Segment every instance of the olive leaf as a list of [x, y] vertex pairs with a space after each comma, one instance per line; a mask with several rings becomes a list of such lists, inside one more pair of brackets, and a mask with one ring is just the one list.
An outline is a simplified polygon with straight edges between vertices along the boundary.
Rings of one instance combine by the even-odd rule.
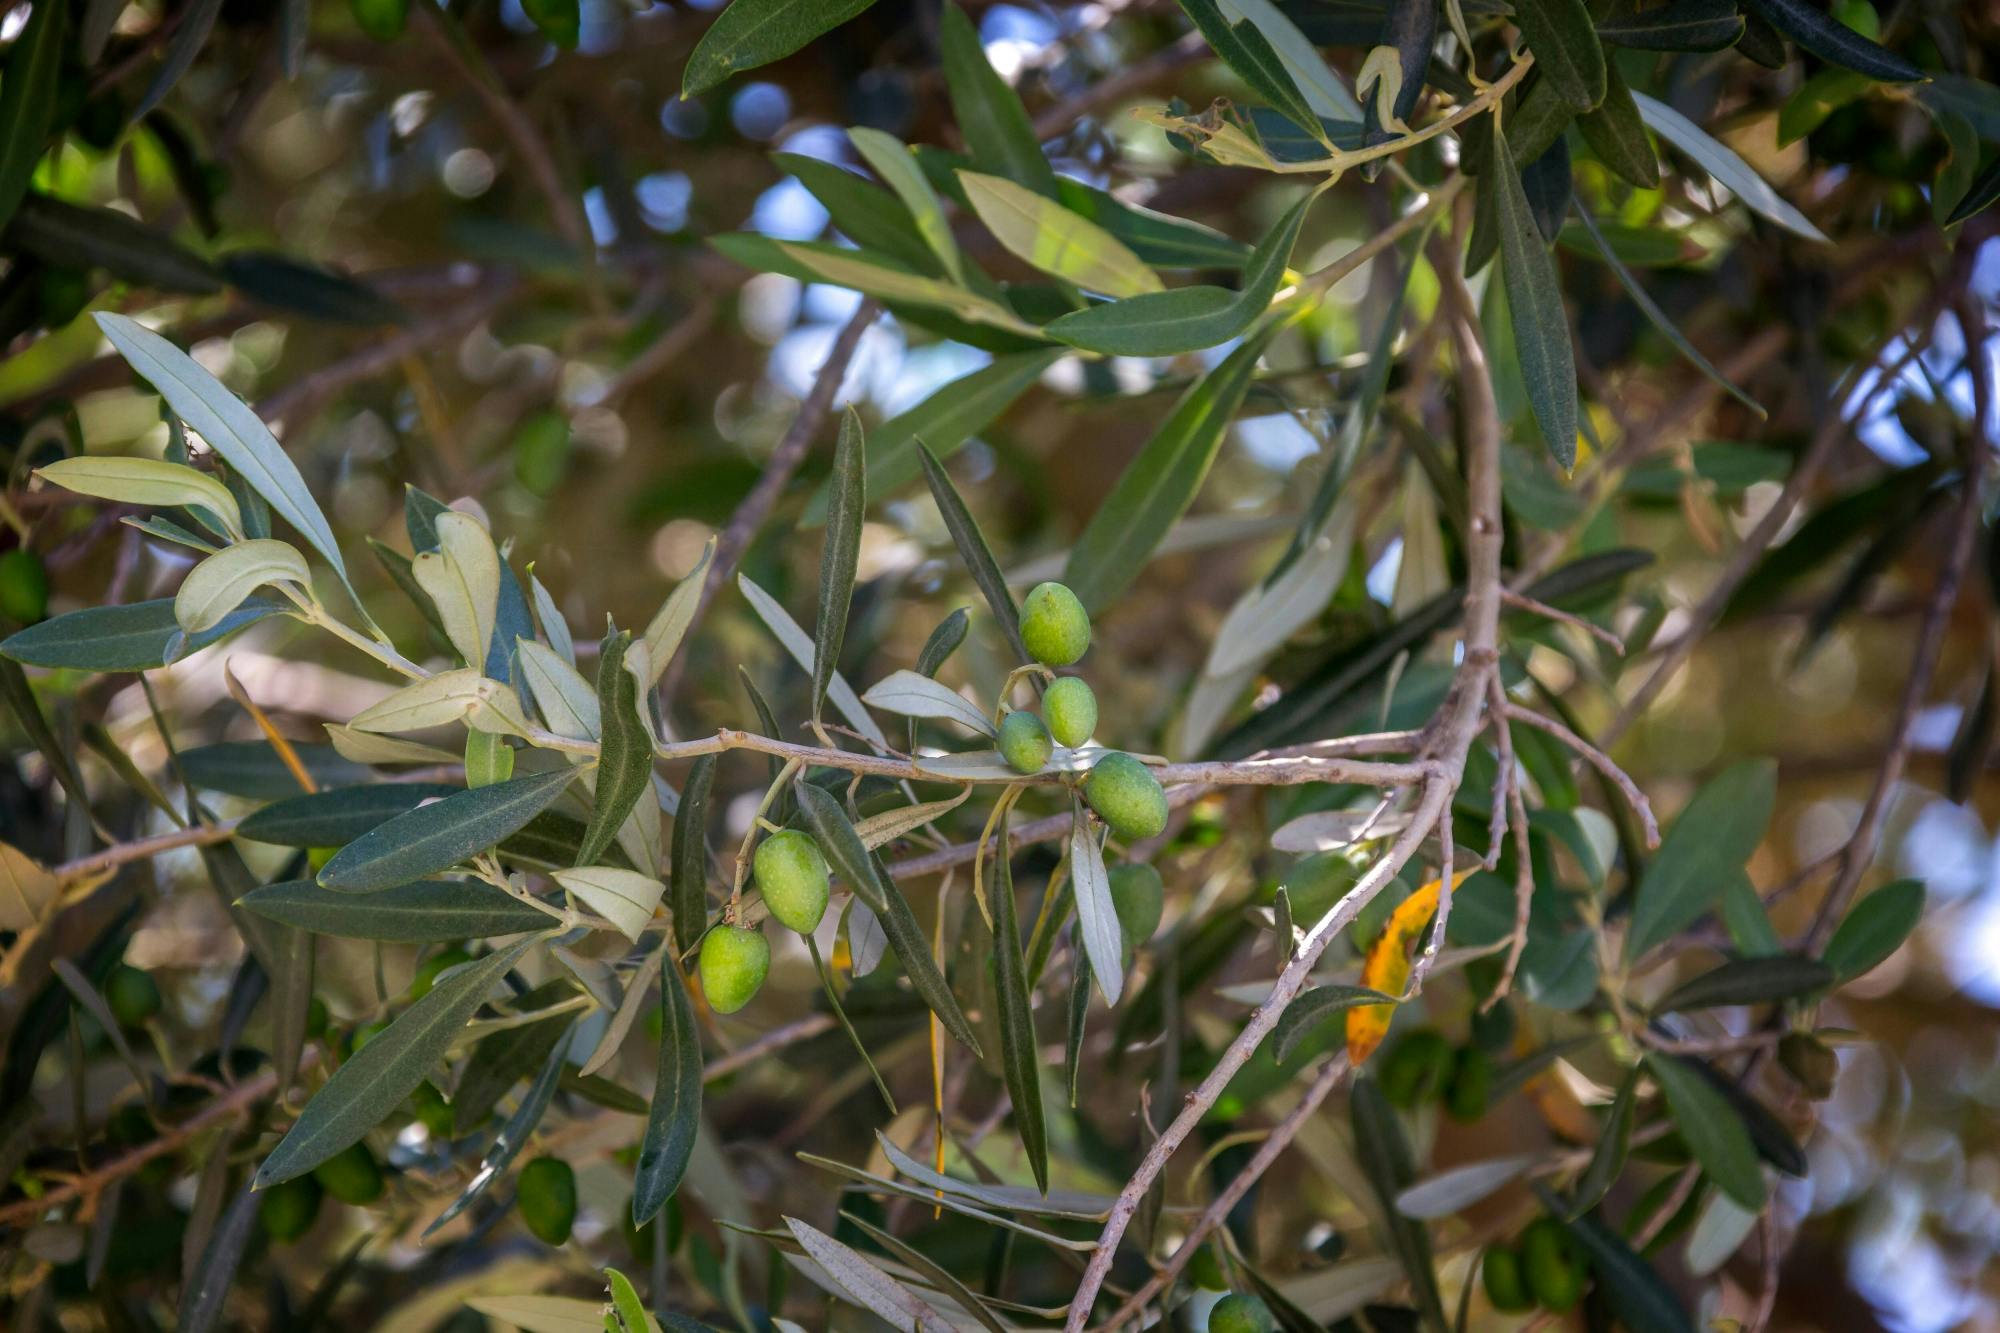
[[469, 667], [484, 668], [495, 626], [500, 589], [500, 561], [488, 532], [471, 516], [447, 510], [434, 518], [438, 550], [419, 552], [413, 563], [413, 577], [435, 605], [452, 644]]
[[835, 1285], [837, 1294], [888, 1322], [902, 1333], [917, 1333], [928, 1328], [949, 1326], [943, 1316], [909, 1289], [882, 1272], [853, 1249], [797, 1219], [785, 1217], [786, 1226], [810, 1258]]
[[1721, 51], [1735, 45], [1745, 26], [1736, 0], [1673, 0], [1666, 4], [1609, 17], [1597, 25], [1597, 33], [1603, 42], [1631, 49], [1688, 52]]
[[178, 1311], [177, 1327], [190, 1333], [207, 1333], [220, 1327], [239, 1267], [259, 1221], [261, 1201], [247, 1182], [237, 1192], [211, 1232], [192, 1271], [194, 1280], [183, 1285]]
[[223, 286], [209, 261], [175, 242], [164, 233], [112, 208], [76, 205], [31, 189], [20, 201], [6, 232], [8, 243], [47, 264], [76, 268], [100, 267], [120, 278], [163, 291], [202, 295], [216, 293]]
[[197, 634], [217, 627], [257, 589], [268, 584], [286, 583], [307, 587], [311, 577], [302, 555], [286, 542], [264, 539], [235, 543], [200, 562], [186, 576], [174, 600], [175, 618], [184, 632]]
[[1744, 0], [1744, 7], [1808, 51], [1826, 61], [1880, 81], [1896, 83], [1922, 81], [1925, 72], [1905, 58], [1889, 50], [1822, 10], [1799, 0]]
[[1635, 959], [1677, 933], [1712, 908], [1729, 878], [1741, 871], [1762, 839], [1775, 801], [1776, 768], [1770, 761], [1748, 761], [1731, 766], [1702, 787], [1679, 816], [1638, 884], [1625, 945], [1626, 957]]
[[1005, 178], [961, 170], [958, 177], [974, 213], [1007, 251], [1039, 270], [1084, 289], [1118, 298], [1163, 290], [1159, 277], [1113, 235], [1044, 195]]
[[350, 1146], [403, 1103], [440, 1062], [492, 988], [541, 936], [533, 936], [442, 975], [425, 995], [343, 1063], [306, 1106], [288, 1132], [259, 1167], [253, 1180], [260, 1189], [302, 1175]]
[[699, 559], [668, 596], [643, 633], [651, 677], [646, 683], [649, 687], [656, 684], [685, 637], [701, 598], [717, 547], [718, 538], [712, 538], [705, 544]]
[[428, 1225], [422, 1234], [427, 1238], [461, 1214], [504, 1172], [528, 1141], [552, 1102], [563, 1072], [568, 1042], [560, 1038], [544, 1061], [539, 1073], [484, 1153], [473, 1176], [459, 1196]]
[[734, 0], [708, 27], [694, 49], [683, 72], [681, 97], [688, 100], [712, 89], [736, 73], [768, 64], [803, 48], [818, 37], [866, 10], [874, 0]]
[[862, 696], [863, 703], [908, 717], [950, 720], [987, 736], [996, 735], [995, 725], [987, 715], [958, 692], [928, 677], [909, 670], [898, 670], [874, 685]]
[[1600, 1129], [1599, 1140], [1585, 1169], [1576, 1181], [1568, 1215], [1579, 1216], [1593, 1209], [1608, 1193], [1622, 1173], [1629, 1154], [1637, 1107], [1639, 1082], [1643, 1066], [1635, 1065], [1624, 1078]]
[[35, 469], [35, 476], [76, 493], [120, 503], [166, 508], [188, 506], [205, 510], [227, 533], [238, 534], [244, 530], [239, 504], [221, 480], [186, 465], [170, 461], [135, 457], [76, 457], [56, 461]]
[[971, 577], [985, 597], [1011, 647], [1021, 662], [1033, 660], [1022, 639], [1018, 608], [990, 548], [938, 458], [921, 440], [914, 446], [928, 486], [954, 544]]
[[1771, 956], [1730, 960], [1677, 986], [1654, 1006], [1654, 1012], [1662, 1014], [1717, 1007], [1767, 1004], [1815, 993], [1834, 983], [1836, 976], [1834, 968], [1819, 960], [1798, 955], [1778, 954]]
[[966, 280], [964, 264], [939, 198], [906, 144], [886, 133], [872, 128], [858, 127], [847, 130], [847, 136], [858, 153], [897, 196], [909, 214], [921, 238], [950, 277], [961, 284]]
[[1542, 75], [1575, 111], [1590, 111], [1605, 98], [1607, 64], [1585, 0], [1514, 0], [1514, 14]]
[[1415, 1170], [1410, 1147], [1395, 1113], [1374, 1078], [1363, 1076], [1355, 1081], [1349, 1100], [1355, 1155], [1380, 1206], [1390, 1248], [1413, 1287], [1420, 1316], [1430, 1333], [1447, 1333], [1451, 1326], [1445, 1316], [1438, 1290], [1429, 1230], [1397, 1210], [1396, 1199], [1415, 1182]]
[[6, 78], [0, 85], [0, 229], [4, 229], [27, 191], [36, 167], [47, 149], [57, 110], [68, 4], [37, 4], [8, 51]]
[[[1180, 0], [1181, 6], [1217, 55], [1277, 112], [1300, 127], [1318, 136], [1323, 135], [1318, 114], [1299, 91], [1285, 60], [1257, 24], [1231, 21], [1216, 0]], [[1348, 114], [1359, 114], [1357, 105]]]
[[[813, 641], [781, 605], [746, 575], [738, 573], [737, 583], [746, 600], [792, 658], [810, 675], [816, 675], [817, 656]], [[850, 725], [866, 739], [885, 749], [888, 743], [878, 724], [842, 675], [835, 669], [829, 677], [825, 692]]]
[[858, 565], [861, 536], [866, 510], [865, 440], [858, 413], [850, 406], [842, 418], [834, 457], [831, 497], [820, 564], [819, 598], [813, 644], [811, 718], [816, 726], [842, 650]]
[[417, 943], [487, 938], [549, 928], [557, 919], [542, 909], [490, 885], [468, 880], [424, 880], [361, 897], [332, 893], [311, 880], [291, 880], [256, 888], [238, 900], [238, 905], [262, 917], [314, 933], [356, 939]]
[[646, 925], [650, 922], [665, 890], [665, 884], [651, 876], [618, 867], [595, 865], [554, 871], [552, 877], [559, 885], [616, 926], [631, 942], [637, 943]]
[[663, 969], [661, 989], [664, 1016], [655, 1084], [634, 1179], [631, 1220], [636, 1228], [654, 1219], [676, 1191], [688, 1167], [699, 1131], [702, 1093], [702, 1059], [693, 1008], [678, 966], [669, 961]]
[[1003, 1079], [1012, 1104], [1014, 1122], [1037, 1185], [1045, 1195], [1048, 1188], [1048, 1143], [1040, 1088], [1039, 1049], [1035, 1034], [1032, 998], [1022, 952], [1017, 903], [1014, 895], [1006, 820], [1003, 815], [998, 833], [999, 851], [991, 858], [993, 882], [988, 897], [995, 928], [993, 951], [987, 962], [996, 1000]]
[[939, 18], [939, 34], [945, 78], [955, 121], [962, 131], [975, 166], [1051, 198], [1057, 197], [1057, 177], [1042, 152], [1021, 100], [989, 61], [977, 30], [957, 4], [946, 1]]
[[[598, 665], [597, 696], [603, 729], [599, 762], [594, 775], [594, 798], [584, 840], [578, 851], [576, 864], [583, 867], [595, 863], [614, 839], [637, 803], [651, 794], [653, 770], [653, 740], [642, 710], [637, 680], [627, 661], [629, 654], [644, 656], [643, 644], [635, 646], [628, 632], [609, 633], [602, 643]], [[638, 675], [647, 674], [641, 661]]]
[[[1271, 1031], [1272, 1050], [1278, 1061], [1285, 1062], [1305, 1038], [1327, 1018], [1354, 1007], [1399, 1003], [1399, 998], [1368, 987], [1344, 984], [1328, 984], [1311, 988], [1297, 996], [1286, 1008]], [[1288, 938], [1285, 932], [1280, 932], [1281, 940]]]
[[1742, 1119], [1710, 1082], [1682, 1058], [1651, 1051], [1645, 1056], [1646, 1068], [1664, 1094], [1676, 1128], [1706, 1175], [1724, 1192], [1748, 1209], [1762, 1210], [1767, 1191], [1758, 1153]]
[[298, 848], [340, 847], [425, 802], [456, 794], [461, 788], [437, 783], [378, 783], [325, 790], [280, 800], [250, 814], [237, 827], [238, 836], [251, 841]]
[[1696, 1326], [1652, 1264], [1635, 1253], [1624, 1238], [1592, 1215], [1572, 1217], [1548, 1190], [1536, 1187], [1546, 1210], [1559, 1219], [1587, 1258], [1617, 1318], [1634, 1333], [1694, 1333]]
[[1123, 938], [1100, 845], [1080, 804], [1073, 804], [1069, 852], [1070, 877], [1083, 943], [1090, 968], [1108, 1004], [1116, 1004], [1123, 990]]
[[1552, 456], [1565, 471], [1575, 467], [1578, 407], [1573, 351], [1556, 268], [1535, 221], [1505, 134], [1496, 127], [1492, 136], [1494, 159], [1492, 170], [1481, 181], [1481, 190], [1492, 190], [1508, 307], [1520, 371], [1537, 425]]
[[1808, 240], [1828, 242], [1828, 238], [1801, 213], [1781, 197], [1745, 160], [1666, 104], [1635, 90], [1631, 95], [1648, 127], [1686, 154], [1746, 205], [1768, 220]]
[[718, 763], [716, 755], [703, 755], [693, 761], [682, 789], [680, 807], [675, 819], [670, 852], [673, 895], [672, 903], [674, 934], [683, 951], [693, 949], [707, 927], [708, 849], [706, 839], [707, 807]]
[[508, 838], [553, 804], [569, 784], [575, 772], [567, 767], [556, 771], [517, 778], [489, 786], [466, 790], [391, 819], [344, 847], [319, 871], [318, 883], [343, 893], [369, 893], [407, 884], [450, 867]]
[[1903, 879], [1881, 887], [1862, 899], [1844, 918], [1828, 942], [1823, 959], [1841, 983], [1858, 978], [1888, 959], [1907, 939], [1921, 919], [1926, 889], [1921, 880]]
[[1536, 1167], [1542, 1160], [1530, 1155], [1515, 1155], [1474, 1162], [1451, 1168], [1416, 1181], [1395, 1197], [1396, 1208], [1403, 1216], [1423, 1220], [1446, 1217], [1490, 1197]]

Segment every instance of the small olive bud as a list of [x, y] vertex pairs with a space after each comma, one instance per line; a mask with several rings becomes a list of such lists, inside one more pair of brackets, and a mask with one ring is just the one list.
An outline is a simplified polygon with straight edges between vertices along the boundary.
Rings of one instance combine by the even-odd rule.
[[802, 831], [787, 829], [770, 836], [757, 847], [753, 862], [755, 879], [770, 915], [782, 925], [801, 934], [809, 934], [818, 927], [828, 904], [830, 872], [825, 860], [813, 839]]
[[1084, 794], [1090, 806], [1118, 837], [1129, 842], [1157, 836], [1166, 828], [1168, 807], [1164, 790], [1148, 768], [1127, 753], [1113, 752], [1102, 757], [1091, 770], [1084, 784]]
[[1072, 591], [1060, 583], [1044, 582], [1030, 590], [1023, 602], [1021, 618], [1021, 631], [1024, 644], [1036, 660], [1053, 667], [1070, 666], [1082, 657], [1090, 645], [1091, 629], [1089, 618], [1081, 602]]
[[768, 972], [770, 960], [770, 944], [759, 931], [722, 923], [705, 934], [699, 954], [698, 969], [704, 994], [716, 1013], [729, 1014], [741, 1009], [760, 989]]
[[1084, 745], [1095, 732], [1098, 720], [1098, 704], [1093, 691], [1087, 682], [1077, 677], [1064, 677], [1051, 684], [1044, 695], [1043, 710], [1051, 733], [1058, 744], [1072, 748]]
[[1053, 753], [1053, 742], [1047, 728], [1037, 716], [1025, 710], [1017, 710], [1006, 714], [999, 727], [996, 747], [1009, 766], [1021, 773], [1036, 773], [1047, 764]]

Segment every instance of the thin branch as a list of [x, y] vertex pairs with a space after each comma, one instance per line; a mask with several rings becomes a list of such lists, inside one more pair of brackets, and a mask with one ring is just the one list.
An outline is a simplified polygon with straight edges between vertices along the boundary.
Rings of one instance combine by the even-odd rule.
[[1506, 718], [1545, 732], [1576, 753], [1619, 789], [1640, 819], [1648, 848], [1658, 848], [1660, 841], [1660, 831], [1648, 798], [1633, 779], [1601, 750], [1585, 740], [1564, 724], [1527, 707], [1502, 699]]
[[1616, 634], [1577, 615], [1562, 610], [1510, 589], [1502, 589], [1502, 599], [1509, 607], [1539, 616], [1577, 629], [1605, 644], [1616, 654], [1624, 656], [1625, 644]]

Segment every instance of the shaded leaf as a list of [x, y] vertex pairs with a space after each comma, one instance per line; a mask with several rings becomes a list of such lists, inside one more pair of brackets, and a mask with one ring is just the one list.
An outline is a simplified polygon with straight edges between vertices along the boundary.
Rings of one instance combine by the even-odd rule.
[[1538, 427], [1555, 461], [1566, 471], [1575, 465], [1578, 409], [1573, 352], [1556, 268], [1535, 221], [1505, 136], [1496, 130], [1493, 136], [1494, 165], [1481, 188], [1493, 190], [1502, 269], [1519, 367]]
[[0, 231], [4, 229], [21, 201], [46, 150], [55, 121], [61, 75], [64, 36], [69, 4], [37, 2], [24, 25], [8, 49], [4, 82], [0, 82]]
[[1837, 974], [1827, 963], [1799, 955], [1777, 954], [1772, 956], [1731, 960], [1676, 987], [1654, 1007], [1661, 1014], [1716, 1007], [1767, 1004], [1811, 994], [1833, 983]]
[[1108, 1004], [1116, 1004], [1123, 990], [1123, 938], [1100, 845], [1080, 805], [1075, 805], [1069, 845], [1070, 880], [1083, 944], [1091, 969]]
[[677, 964], [663, 967], [661, 990], [664, 1016], [655, 1084], [635, 1174], [632, 1207], [633, 1225], [643, 1226], [654, 1218], [677, 1190], [686, 1171], [699, 1133], [702, 1086], [702, 1060], [693, 1007]]
[[1597, 26], [1597, 33], [1604, 42], [1631, 49], [1697, 52], [1721, 51], [1734, 45], [1745, 28], [1736, 0], [1674, 0], [1670, 3], [1607, 18]]
[[1361, 1005], [1395, 1004], [1398, 998], [1366, 986], [1328, 984], [1314, 987], [1298, 995], [1285, 1010], [1272, 1030], [1273, 1053], [1281, 1064], [1285, 1062], [1303, 1040], [1326, 1019]]
[[187, 1333], [204, 1333], [222, 1327], [228, 1297], [236, 1281], [238, 1270], [257, 1225], [261, 1200], [253, 1193], [253, 1186], [247, 1183], [239, 1189], [214, 1228], [193, 1271], [195, 1280], [182, 1286], [177, 1327]]
[[1744, 1124], [1732, 1106], [1688, 1060], [1651, 1051], [1646, 1055], [1646, 1067], [1664, 1094], [1677, 1129], [1706, 1175], [1720, 1188], [1745, 1207], [1760, 1211], [1766, 1198], [1766, 1188], [1757, 1153]]
[[673, 895], [674, 935], [683, 951], [693, 949], [707, 927], [708, 849], [706, 839], [707, 808], [718, 763], [717, 755], [705, 755], [694, 760], [682, 789], [680, 809], [676, 815], [670, 852]]
[[817, 725], [842, 649], [858, 565], [861, 536], [866, 510], [865, 440], [858, 413], [850, 406], [842, 418], [834, 459], [826, 529], [820, 564], [819, 594], [812, 655], [811, 719]]
[[1805, 0], [1744, 0], [1744, 6], [1804, 49], [1826, 61], [1885, 82], [1915, 82], [1925, 78], [1923, 71], [1905, 58], [1885, 48]]
[[1831, 937], [1822, 957], [1841, 984], [1856, 979], [1888, 959], [1914, 931], [1922, 916], [1926, 888], [1921, 880], [1903, 879], [1881, 887], [1856, 903]]
[[1452, 1168], [1418, 1181], [1396, 1195], [1396, 1209], [1406, 1217], [1427, 1220], [1445, 1217], [1488, 1198], [1529, 1172], [1539, 1160], [1530, 1155], [1518, 1155], [1475, 1162]]
[[1359, 1077], [1353, 1084], [1349, 1104], [1356, 1156], [1382, 1212], [1389, 1247], [1412, 1284], [1422, 1322], [1433, 1333], [1447, 1333], [1450, 1327], [1439, 1295], [1428, 1228], [1398, 1211], [1396, 1200], [1414, 1181], [1415, 1171], [1410, 1148], [1395, 1113], [1373, 1078]]
[[964, 135], [974, 166], [1051, 198], [1057, 197], [1057, 178], [1042, 151], [1020, 98], [989, 62], [976, 28], [956, 3], [945, 3], [938, 20], [944, 72], [955, 121]]
[[428, 1237], [457, 1217], [488, 1189], [519, 1154], [548, 1110], [558, 1086], [564, 1067], [566, 1041], [560, 1040], [546, 1058], [539, 1073], [482, 1156], [479, 1167], [458, 1197], [425, 1228], [423, 1235]]
[[1829, 239], [1749, 166], [1742, 158], [1671, 107], [1636, 90], [1631, 95], [1647, 125], [1687, 155], [1751, 209], [1780, 226], [1810, 240], [1825, 242]]
[[785, 1223], [807, 1254], [853, 1303], [885, 1320], [902, 1333], [916, 1333], [920, 1330], [947, 1324], [943, 1316], [916, 1295], [863, 1258], [858, 1252], [803, 1222], [787, 1216]]
[[378, 783], [321, 791], [278, 801], [246, 817], [237, 827], [238, 836], [257, 842], [300, 848], [339, 847], [427, 801], [456, 794], [462, 788], [438, 783]]
[[1606, 61], [1585, 0], [1513, 0], [1513, 12], [1542, 75], [1575, 111], [1589, 111], [1603, 100], [1606, 89]]
[[1589, 1260], [1615, 1314], [1634, 1333], [1693, 1333], [1696, 1327], [1674, 1293], [1652, 1266], [1634, 1252], [1624, 1238], [1591, 1215], [1569, 1220], [1554, 1197], [1544, 1192], [1543, 1200], [1549, 1211], [1558, 1217]]
[[1318, 132], [1320, 119], [1299, 90], [1282, 57], [1258, 27], [1248, 22], [1232, 22], [1215, 0], [1180, 0], [1181, 6], [1217, 55], [1277, 112], [1305, 130]]
[[1607, 1195], [1622, 1173], [1629, 1154], [1637, 1106], [1637, 1095], [1642, 1067], [1635, 1065], [1624, 1078], [1602, 1124], [1598, 1142], [1587, 1165], [1575, 1184], [1568, 1215], [1575, 1216], [1589, 1212]]
[[738, 72], [762, 66], [798, 51], [818, 37], [865, 11], [874, 0], [734, 0], [708, 27], [690, 55], [682, 77], [681, 97], [687, 100], [708, 91]]
[[1672, 937], [1714, 906], [1730, 878], [1740, 872], [1763, 837], [1775, 800], [1776, 765], [1768, 761], [1745, 761], [1729, 768], [1702, 787], [1679, 816], [1638, 885], [1625, 945], [1626, 958], [1635, 958]]
[[488, 938], [549, 928], [557, 921], [550, 914], [493, 886], [470, 880], [422, 880], [358, 898], [334, 893], [309, 880], [292, 880], [256, 888], [237, 901], [240, 906], [263, 917], [311, 932], [357, 939], [416, 943]]
[[140, 671], [159, 668], [173, 656], [185, 655], [219, 641], [263, 619], [288, 612], [290, 607], [265, 599], [249, 598], [210, 629], [185, 635], [175, 618], [173, 598], [120, 605], [88, 608], [58, 616], [26, 628], [0, 642], [0, 653], [24, 665], [92, 671]]
[[575, 771], [566, 768], [462, 792], [395, 817], [347, 845], [322, 868], [317, 880], [325, 887], [348, 893], [369, 893], [409, 883], [448, 868], [508, 838], [549, 807], [569, 785]]
[[1018, 609], [1001, 571], [977, 525], [939, 460], [920, 440], [914, 446], [927, 483], [949, 533], [975, 584], [979, 587], [1020, 662], [1033, 661], [1021, 636]]
[[1048, 1188], [1048, 1146], [1041, 1094], [1039, 1049], [1035, 1034], [1032, 998], [1023, 955], [1012, 877], [1006, 821], [1003, 816], [998, 832], [998, 851], [992, 858], [993, 885], [988, 896], [995, 927], [993, 951], [987, 962], [996, 1001], [1002, 1074], [1012, 1105], [1013, 1119], [1037, 1185], [1045, 1195]]
[[277, 309], [329, 322], [362, 326], [408, 323], [410, 313], [360, 280], [278, 252], [248, 249], [231, 252], [219, 262], [223, 277], [251, 300]]
[[[577, 857], [578, 866], [593, 865], [609, 847], [636, 804], [652, 794], [653, 742], [642, 709], [634, 666], [627, 658], [633, 650], [631, 634], [617, 631], [604, 639], [598, 663], [597, 695], [603, 732], [591, 814]], [[643, 644], [637, 652], [644, 657]]]
[[[816, 675], [816, 657], [813, 642], [777, 601], [745, 575], [739, 573], [737, 583], [746, 600], [794, 660], [810, 675]], [[879, 726], [842, 675], [836, 669], [829, 679], [825, 692], [851, 726], [865, 738], [886, 750], [889, 745]]]
[[168, 235], [112, 208], [77, 205], [31, 190], [19, 201], [4, 238], [12, 246], [49, 264], [75, 268], [101, 267], [122, 279], [167, 292], [205, 295], [220, 291], [222, 285], [214, 268], [205, 259], [173, 241]]

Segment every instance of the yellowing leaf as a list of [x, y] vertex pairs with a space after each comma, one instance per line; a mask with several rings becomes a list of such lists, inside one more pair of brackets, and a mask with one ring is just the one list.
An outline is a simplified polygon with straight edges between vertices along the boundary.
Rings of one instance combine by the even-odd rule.
[[962, 171], [958, 174], [972, 207], [997, 240], [1010, 252], [1045, 273], [1073, 282], [1084, 289], [1122, 298], [1163, 289], [1159, 276], [1111, 233], [1046, 197], [1003, 178]]
[[[1411, 953], [1438, 909], [1442, 880], [1433, 880], [1414, 892], [1395, 909], [1383, 931], [1369, 949], [1363, 965], [1361, 984], [1385, 994], [1401, 995], [1408, 981], [1412, 965]], [[1346, 1017], [1349, 1061], [1357, 1066], [1365, 1062], [1386, 1036], [1396, 1006], [1383, 1004], [1353, 1008]], [[1454, 890], [1473, 871], [1469, 869], [1454, 874]]]
[[0, 929], [17, 932], [26, 931], [40, 922], [53, 907], [59, 895], [58, 883], [48, 870], [9, 844], [0, 843]]

